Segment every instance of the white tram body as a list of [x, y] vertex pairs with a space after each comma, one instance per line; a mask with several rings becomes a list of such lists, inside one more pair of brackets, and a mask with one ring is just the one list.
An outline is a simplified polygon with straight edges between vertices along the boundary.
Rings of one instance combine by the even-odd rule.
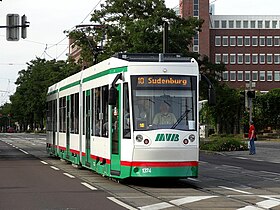
[[[198, 63], [193, 59], [185, 58], [174, 55], [164, 57], [152, 54], [119, 54], [115, 57], [110, 58], [65, 79], [49, 87], [47, 99], [47, 150], [50, 155], [56, 156], [95, 171], [106, 176], [123, 179], [129, 177], [197, 177], [198, 173], [199, 143], [198, 108], [199, 76]], [[116, 91], [115, 97], [111, 97], [112, 89]]]

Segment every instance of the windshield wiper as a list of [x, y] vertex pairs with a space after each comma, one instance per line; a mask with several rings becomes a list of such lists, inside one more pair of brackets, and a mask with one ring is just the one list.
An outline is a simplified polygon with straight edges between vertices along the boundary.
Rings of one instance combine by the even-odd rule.
[[172, 126], [171, 129], [172, 129], [176, 128], [179, 123], [184, 119], [191, 110], [186, 109], [186, 110], [178, 119]]

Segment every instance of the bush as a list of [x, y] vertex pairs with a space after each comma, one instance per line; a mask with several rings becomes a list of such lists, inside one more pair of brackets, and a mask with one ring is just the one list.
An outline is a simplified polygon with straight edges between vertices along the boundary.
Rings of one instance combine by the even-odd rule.
[[241, 151], [248, 150], [248, 147], [247, 142], [242, 141], [240, 140], [241, 138], [236, 137], [232, 135], [228, 136], [214, 136], [210, 138], [210, 141], [205, 142], [201, 142], [200, 147], [201, 150], [218, 151]]

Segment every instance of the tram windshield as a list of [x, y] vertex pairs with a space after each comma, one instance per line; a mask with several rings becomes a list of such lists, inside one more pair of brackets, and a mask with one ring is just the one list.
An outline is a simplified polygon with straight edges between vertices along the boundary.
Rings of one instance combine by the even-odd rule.
[[189, 130], [197, 130], [197, 114], [196, 116], [197, 108], [197, 81], [195, 76], [161, 75], [146, 75], [142, 76], [132, 76], [132, 94], [133, 120], [134, 130], [170, 129]]

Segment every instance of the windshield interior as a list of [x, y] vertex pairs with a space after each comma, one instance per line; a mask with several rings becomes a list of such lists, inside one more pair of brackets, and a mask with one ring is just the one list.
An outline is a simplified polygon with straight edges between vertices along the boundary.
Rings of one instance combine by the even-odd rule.
[[133, 120], [134, 130], [142, 130], [161, 129], [165, 128], [169, 129], [190, 130], [196, 130], [196, 93], [197, 95], [196, 86], [196, 77], [186, 76], [174, 76], [159, 75], [155, 76], [132, 76], [132, 92], [133, 114]]

